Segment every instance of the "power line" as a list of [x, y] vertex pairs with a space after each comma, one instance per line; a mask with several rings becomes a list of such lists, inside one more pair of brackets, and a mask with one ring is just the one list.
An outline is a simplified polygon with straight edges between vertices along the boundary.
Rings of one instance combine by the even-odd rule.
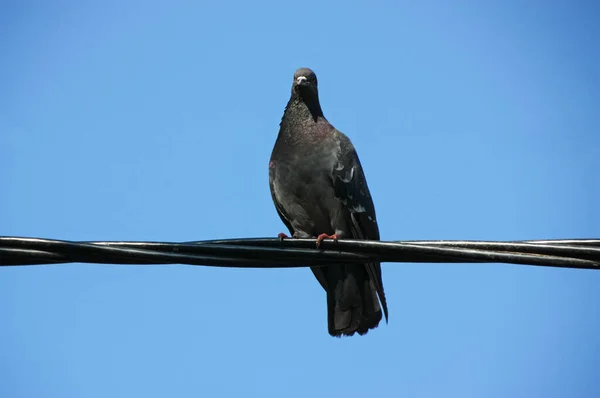
[[394, 242], [355, 240], [323, 241], [320, 249], [316, 248], [314, 239], [286, 239], [282, 241], [276, 238], [229, 239], [175, 243], [169, 242], [96, 241], [72, 241], [17, 237], [0, 237], [0, 266], [34, 265], [68, 263], [130, 264], [180, 264], [248, 268], [277, 268], [319, 266], [353, 262], [362, 263], [372, 261], [384, 262], [469, 263], [503, 263], [570, 268], [600, 269], [600, 239], [542, 240], [518, 241], [459, 241], [455, 240], [399, 241]]

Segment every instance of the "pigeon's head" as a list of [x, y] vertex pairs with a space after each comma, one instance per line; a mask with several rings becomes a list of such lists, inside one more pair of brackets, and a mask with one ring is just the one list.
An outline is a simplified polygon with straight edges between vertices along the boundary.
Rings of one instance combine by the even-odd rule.
[[319, 98], [318, 97], [317, 80], [316, 74], [309, 68], [301, 68], [296, 70], [294, 74], [293, 86], [292, 87], [293, 92], [299, 95], [306, 100], [306, 99], [310, 99], [310, 100]]

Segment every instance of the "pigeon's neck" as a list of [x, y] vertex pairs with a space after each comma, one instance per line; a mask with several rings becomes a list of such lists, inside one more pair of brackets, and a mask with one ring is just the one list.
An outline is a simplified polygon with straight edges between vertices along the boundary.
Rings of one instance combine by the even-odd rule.
[[325, 119], [320, 105], [318, 99], [308, 101], [304, 100], [298, 95], [293, 95], [290, 99], [285, 109], [281, 124], [282, 126], [292, 124], [292, 125], [301, 124], [305, 129], [309, 125], [317, 122], [319, 118]]
[[312, 148], [328, 136], [332, 128], [323, 115], [318, 101], [311, 106], [296, 97], [292, 96], [287, 105], [280, 124], [280, 127], [274, 151], [280, 156], [284, 153], [298, 151], [312, 151]]

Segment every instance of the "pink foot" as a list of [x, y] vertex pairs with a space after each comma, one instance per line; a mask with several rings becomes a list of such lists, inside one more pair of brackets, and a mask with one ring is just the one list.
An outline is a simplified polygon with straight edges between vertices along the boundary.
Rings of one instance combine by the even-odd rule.
[[316, 244], [317, 248], [319, 248], [321, 244], [321, 242], [325, 239], [332, 239], [336, 242], [339, 238], [338, 234], [328, 235], [324, 233], [319, 235], [318, 234]]
[[289, 239], [289, 237], [284, 233], [280, 233], [279, 232], [278, 237], [282, 242], [285, 239]]

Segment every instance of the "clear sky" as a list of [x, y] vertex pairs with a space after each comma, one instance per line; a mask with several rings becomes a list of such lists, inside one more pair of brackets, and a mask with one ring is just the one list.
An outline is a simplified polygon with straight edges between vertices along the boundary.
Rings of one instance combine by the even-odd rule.
[[[470, 239], [497, 240], [600, 237], [600, 97], [599, 6], [583, 2], [497, 1], [247, 2], [71, 1], [1, 2], [0, 13], [0, 235], [80, 240], [138, 240], [179, 241], [242, 237], [273, 237], [285, 230], [274, 209], [268, 187], [268, 162], [296, 68], [306, 66], [317, 72], [324, 115], [353, 140], [366, 171], [383, 239]], [[383, 273], [391, 320], [363, 337], [336, 339], [327, 334], [325, 293], [308, 269], [245, 270], [174, 265], [136, 266], [70, 264], [0, 269], [0, 398], [208, 397], [599, 397], [600, 389], [600, 272], [497, 264], [383, 264]]]

